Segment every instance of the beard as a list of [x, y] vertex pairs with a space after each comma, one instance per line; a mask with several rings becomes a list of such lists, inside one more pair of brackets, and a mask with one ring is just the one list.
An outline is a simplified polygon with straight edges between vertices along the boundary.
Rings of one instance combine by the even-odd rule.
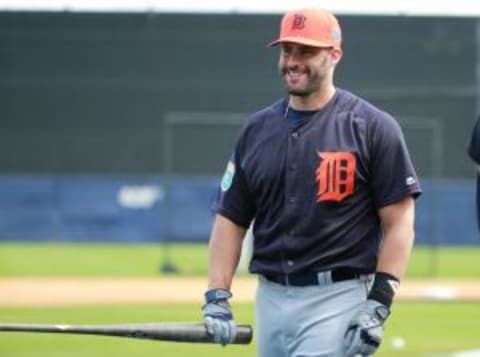
[[[328, 71], [327, 66], [327, 58], [324, 58], [318, 67], [313, 71], [307, 66], [302, 66], [298, 65], [292, 66], [284, 65], [280, 67], [280, 74], [287, 92], [292, 96], [307, 97], [311, 95], [312, 93], [317, 92], [322, 88], [323, 83], [326, 79]], [[293, 82], [304, 82], [302, 83], [291, 83], [291, 78], [289, 78], [289, 73], [293, 73], [294, 76], [301, 76], [305, 78], [293, 79]]]
[[289, 94], [293, 96], [304, 97], [308, 97], [313, 93], [318, 91], [321, 87], [322, 80], [323, 78], [317, 73], [312, 73], [309, 71], [305, 71], [307, 72], [303, 74], [306, 76], [306, 82], [301, 86], [290, 85], [288, 78], [288, 69], [282, 71], [282, 76], [285, 88]]

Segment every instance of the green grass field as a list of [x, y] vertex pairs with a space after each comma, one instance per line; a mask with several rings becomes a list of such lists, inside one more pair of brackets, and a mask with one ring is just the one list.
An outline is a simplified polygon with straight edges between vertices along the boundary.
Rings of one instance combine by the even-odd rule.
[[[90, 276], [95, 277], [152, 277], [160, 275], [159, 268], [165, 261], [164, 252], [159, 245], [149, 244], [136, 245], [120, 244], [24, 244], [2, 243], [0, 247], [0, 277]], [[392, 315], [389, 319], [384, 341], [377, 357], [439, 357], [455, 351], [480, 348], [480, 303], [443, 302], [417, 303], [399, 301], [395, 304]], [[255, 345], [222, 347], [214, 345], [192, 344], [183, 344], [102, 337], [14, 333], [2, 333], [0, 337], [0, 357], [7, 357], [78, 357], [141, 357], [145, 356], [188, 357], [255, 356]], [[99, 307], [17, 308], [0, 308], [0, 321], [7, 322], [72, 323], [112, 323], [174, 321], [201, 321], [200, 306], [193, 304], [172, 304], [141, 306], [136, 305]], [[415, 247], [408, 273], [408, 277], [471, 278], [480, 278], [480, 248], [439, 248], [431, 251], [422, 247]], [[207, 245], [173, 245], [169, 249], [170, 259], [180, 270], [180, 275], [205, 276], [207, 269]], [[253, 323], [253, 306], [249, 304], [234, 304], [235, 319], [242, 323]], [[407, 342], [403, 350], [393, 350], [391, 340], [399, 335]]]
[[[478, 333], [480, 329], [480, 305], [475, 303], [397, 303], [389, 320], [384, 342], [377, 356], [386, 357], [418, 357], [437, 356], [454, 351], [480, 348]], [[5, 333], [0, 335], [0, 356], [5, 357], [109, 357], [150, 357], [154, 356], [173, 357], [219, 357], [223, 356], [236, 357], [255, 356], [255, 345], [222, 347], [217, 345], [199, 344], [185, 344], [104, 337], [17, 333]], [[91, 307], [34, 309], [0, 309], [0, 321], [21, 322], [64, 323], [114, 323], [164, 321], [198, 321], [200, 316], [199, 306], [186, 304], [166, 304], [168, 305], [142, 306]], [[251, 323], [253, 307], [248, 304], [236, 304], [233, 309], [237, 320], [243, 323]], [[392, 338], [400, 335], [406, 342], [404, 350], [394, 350], [391, 344]]]
[[[161, 274], [160, 267], [166, 260], [166, 251], [170, 260], [178, 268], [181, 275], [204, 276], [207, 272], [207, 244], [179, 244], [170, 246], [167, 251], [159, 244], [115, 244], [23, 243], [0, 243], [0, 277], [19, 276], [97, 276], [120, 277], [153, 277]], [[426, 277], [431, 276], [447, 278], [453, 277], [476, 278], [480, 277], [480, 248], [470, 247], [436, 248], [415, 247], [407, 274], [410, 277]]]

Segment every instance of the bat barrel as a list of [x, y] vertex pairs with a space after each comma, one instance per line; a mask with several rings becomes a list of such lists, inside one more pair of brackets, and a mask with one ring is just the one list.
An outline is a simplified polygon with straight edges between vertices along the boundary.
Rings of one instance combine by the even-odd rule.
[[[212, 338], [207, 332], [203, 323], [157, 323], [135, 324], [101, 325], [59, 325], [37, 324], [12, 324], [0, 323], [0, 332], [29, 332], [52, 333], [78, 334], [112, 336], [179, 342], [202, 343], [212, 343]], [[238, 325], [234, 344], [250, 344], [253, 333], [251, 325]]]

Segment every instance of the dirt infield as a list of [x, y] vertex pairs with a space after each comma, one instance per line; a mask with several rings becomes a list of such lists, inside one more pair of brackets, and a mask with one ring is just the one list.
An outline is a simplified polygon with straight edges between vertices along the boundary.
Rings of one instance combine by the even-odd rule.
[[[206, 278], [197, 278], [163, 277], [161, 278], [27, 278], [10, 278], [0, 279], [0, 307], [35, 307], [58, 306], [87, 305], [138, 304], [150, 304], [170, 302], [193, 302], [202, 303], [204, 291], [206, 287]], [[480, 301], [480, 280], [460, 280], [416, 279], [403, 282], [398, 296], [399, 300], [455, 300]], [[234, 296], [233, 301], [244, 302], [253, 301], [256, 285], [256, 279], [252, 277], [235, 278], [232, 289]]]

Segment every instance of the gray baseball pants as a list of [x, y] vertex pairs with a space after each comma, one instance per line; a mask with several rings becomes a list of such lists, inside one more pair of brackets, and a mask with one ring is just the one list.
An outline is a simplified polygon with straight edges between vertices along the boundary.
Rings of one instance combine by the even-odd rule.
[[260, 275], [256, 295], [256, 305], [255, 309], [256, 323], [257, 357], [344, 357], [343, 350], [343, 337], [349, 322], [358, 307], [366, 298], [371, 278], [370, 276], [333, 283], [327, 279], [320, 285], [302, 287], [286, 286], [269, 281]]

